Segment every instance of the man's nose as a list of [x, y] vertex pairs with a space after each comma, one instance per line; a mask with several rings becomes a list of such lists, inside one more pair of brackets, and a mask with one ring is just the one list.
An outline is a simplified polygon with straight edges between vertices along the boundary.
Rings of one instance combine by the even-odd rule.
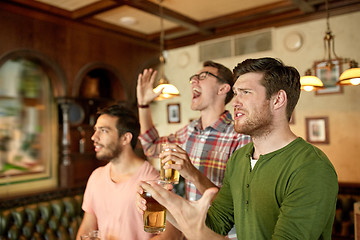
[[235, 95], [237, 96], [233, 96], [235, 97], [233, 98], [231, 104], [232, 104], [232, 108], [233, 106], [235, 109], [235, 107], [240, 105], [240, 100], [239, 96]]
[[200, 82], [199, 81], [198, 77], [194, 77], [188, 82], [191, 84], [196, 83]]
[[97, 138], [96, 130], [91, 137], [91, 140], [94, 141], [95, 141], [95, 138]]

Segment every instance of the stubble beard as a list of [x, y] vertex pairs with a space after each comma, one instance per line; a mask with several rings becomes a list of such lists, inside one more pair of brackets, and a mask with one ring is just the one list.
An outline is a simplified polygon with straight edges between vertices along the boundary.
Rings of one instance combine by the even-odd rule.
[[113, 143], [107, 146], [104, 146], [104, 149], [102, 150], [106, 150], [105, 153], [101, 153], [101, 152], [96, 153], [96, 156], [98, 160], [105, 161], [110, 161], [120, 155], [121, 151], [121, 147], [117, 146]]
[[[245, 116], [247, 117], [242, 124], [238, 121], [235, 121], [234, 128], [236, 132], [251, 136], [253, 138], [264, 136], [268, 135], [271, 131], [272, 127], [272, 116], [271, 111], [268, 110], [264, 111], [260, 111], [252, 115], [256, 115], [253, 117], [246, 115]], [[264, 105], [262, 109], [264, 110], [267, 109], [268, 105]]]

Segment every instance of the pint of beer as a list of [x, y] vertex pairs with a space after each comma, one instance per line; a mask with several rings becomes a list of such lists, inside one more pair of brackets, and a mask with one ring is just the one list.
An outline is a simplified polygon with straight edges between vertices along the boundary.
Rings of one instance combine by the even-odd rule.
[[84, 234], [80, 236], [80, 239], [83, 240], [101, 240], [100, 233], [100, 231], [98, 230], [92, 230], [94, 231], [90, 231], [88, 234]]
[[[169, 168], [170, 169], [164, 169], [164, 166], [169, 164], [173, 164], [173, 161], [167, 161], [166, 163], [162, 163], [162, 159], [160, 159], [160, 166], [161, 166], [160, 170], [160, 174], [161, 180], [171, 183], [176, 184], [180, 183], [179, 182], [179, 178], [180, 176], [178, 170]], [[166, 145], [168, 144], [162, 144], [161, 152], [168, 151], [173, 151]]]
[[[143, 192], [142, 196], [146, 201], [146, 206], [147, 208], [143, 216], [144, 227], [144, 231], [155, 234], [159, 234], [165, 230], [166, 218], [166, 208], [159, 204], [156, 200], [152, 198], [151, 194], [147, 192], [144, 189], [144, 194]], [[155, 182], [165, 188], [169, 184], [160, 180], [156, 180], [153, 182]]]

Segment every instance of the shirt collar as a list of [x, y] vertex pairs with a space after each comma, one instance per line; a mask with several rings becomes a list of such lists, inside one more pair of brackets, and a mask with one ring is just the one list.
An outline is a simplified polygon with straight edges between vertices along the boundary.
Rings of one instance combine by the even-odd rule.
[[[228, 126], [228, 125], [232, 124], [233, 119], [229, 111], [227, 109], [219, 118], [219, 119], [208, 127], [220, 132], [225, 132], [225, 131]], [[193, 126], [196, 130], [198, 130], [202, 129], [201, 122], [201, 118], [198, 119], [192, 122]]]

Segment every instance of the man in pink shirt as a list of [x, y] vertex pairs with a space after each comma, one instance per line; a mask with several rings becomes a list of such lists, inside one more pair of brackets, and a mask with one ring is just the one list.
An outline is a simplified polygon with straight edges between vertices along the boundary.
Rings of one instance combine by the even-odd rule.
[[142, 217], [136, 210], [135, 202], [137, 186], [139, 181], [159, 179], [159, 172], [146, 161], [136, 155], [134, 151], [138, 138], [140, 127], [137, 117], [132, 111], [124, 106], [114, 105], [101, 111], [94, 128], [95, 132], [91, 138], [94, 142], [96, 157], [100, 160], [110, 161], [106, 166], [97, 168], [90, 176], [85, 190], [82, 208], [85, 212], [83, 219], [77, 234], [77, 240], [80, 240], [80, 236], [94, 230], [100, 230], [102, 240], [140, 239], [145, 240], [150, 239], [153, 235], [145, 232], [143, 228], [143, 222]]

